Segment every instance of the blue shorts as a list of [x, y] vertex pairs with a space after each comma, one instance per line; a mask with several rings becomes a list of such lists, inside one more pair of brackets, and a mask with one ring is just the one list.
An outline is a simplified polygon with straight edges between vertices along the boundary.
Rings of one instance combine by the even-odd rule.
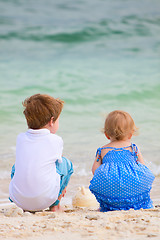
[[[73, 173], [73, 166], [71, 161], [64, 157], [62, 157], [62, 163], [58, 163], [60, 162], [56, 161], [56, 168], [57, 172], [60, 176], [60, 186], [59, 197], [62, 193], [62, 192], [68, 184], [69, 181], [71, 176]], [[55, 206], [59, 204], [59, 200], [57, 198], [56, 202], [55, 202], [49, 207]]]
[[[59, 175], [60, 175], [60, 189], [59, 193], [58, 197], [59, 196], [63, 193], [62, 192], [68, 184], [68, 183], [73, 172], [73, 166], [71, 161], [64, 157], [62, 157], [62, 163], [58, 163], [60, 162], [56, 161], [56, 170]], [[13, 178], [15, 171], [15, 165], [13, 165], [11, 172], [11, 179]], [[59, 200], [58, 199], [49, 207], [55, 206], [59, 204]], [[8, 199], [12, 202], [13, 202], [10, 198]]]

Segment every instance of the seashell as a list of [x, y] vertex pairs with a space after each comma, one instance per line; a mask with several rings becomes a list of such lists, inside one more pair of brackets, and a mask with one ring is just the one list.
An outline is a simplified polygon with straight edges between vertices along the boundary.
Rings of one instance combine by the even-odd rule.
[[72, 202], [73, 207], [81, 207], [94, 208], [99, 206], [99, 205], [95, 197], [90, 191], [90, 190], [86, 188], [83, 185], [81, 188], [80, 186], [75, 196], [73, 197]]
[[23, 210], [21, 208], [14, 206], [12, 207], [10, 207], [4, 211], [4, 215], [7, 217], [12, 217], [23, 216]]
[[17, 207], [12, 213], [12, 216], [15, 217], [19, 216], [23, 216], [23, 209]]

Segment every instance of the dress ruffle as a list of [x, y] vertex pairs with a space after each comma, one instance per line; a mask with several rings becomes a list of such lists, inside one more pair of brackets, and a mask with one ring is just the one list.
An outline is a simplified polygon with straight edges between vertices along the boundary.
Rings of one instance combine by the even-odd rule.
[[124, 199], [114, 198], [115, 199], [107, 197], [101, 194], [98, 194], [91, 189], [90, 190], [95, 196], [97, 200], [100, 204], [101, 211], [107, 211], [124, 210], [128, 210], [132, 208], [135, 210], [138, 210], [142, 208], [145, 209], [153, 208], [152, 201], [150, 198], [150, 191], [144, 193], [140, 195], [129, 198]]

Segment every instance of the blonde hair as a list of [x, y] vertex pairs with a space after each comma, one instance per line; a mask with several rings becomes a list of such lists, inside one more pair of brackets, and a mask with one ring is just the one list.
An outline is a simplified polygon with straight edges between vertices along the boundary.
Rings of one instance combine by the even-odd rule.
[[63, 106], [63, 101], [59, 99], [56, 99], [48, 95], [44, 94], [36, 94], [24, 100], [24, 102], [22, 103], [25, 108], [23, 112], [27, 121], [28, 127], [32, 129], [39, 129], [45, 126], [51, 119], [53, 116], [53, 122], [55, 122], [59, 116], [62, 110]]
[[134, 122], [134, 121], [130, 115], [130, 114], [124, 111], [119, 110], [115, 110], [108, 114], [108, 115], [105, 121], [104, 129], [104, 133], [109, 137], [115, 140], [122, 140], [126, 137], [131, 133], [131, 134], [135, 134], [137, 130], [137, 128]]

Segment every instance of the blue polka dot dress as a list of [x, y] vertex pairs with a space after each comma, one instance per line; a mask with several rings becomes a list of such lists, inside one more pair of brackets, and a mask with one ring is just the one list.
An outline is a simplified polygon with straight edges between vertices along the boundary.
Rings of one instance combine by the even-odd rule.
[[137, 161], [137, 153], [138, 149], [136, 145], [132, 143], [132, 151], [125, 149], [129, 147], [119, 148], [110, 148], [112, 147], [98, 148], [96, 153], [101, 157], [101, 150], [104, 149], [109, 149], [109, 150], [102, 160], [102, 164], [96, 170], [94, 174], [93, 178], [90, 183], [89, 189], [95, 196], [97, 200], [100, 204], [101, 211], [125, 210], [129, 210], [131, 208], [137, 210], [141, 208], [147, 209], [149, 208], [153, 208], [152, 201], [150, 198], [150, 192], [154, 178], [155, 178], [151, 171], [144, 165]]

